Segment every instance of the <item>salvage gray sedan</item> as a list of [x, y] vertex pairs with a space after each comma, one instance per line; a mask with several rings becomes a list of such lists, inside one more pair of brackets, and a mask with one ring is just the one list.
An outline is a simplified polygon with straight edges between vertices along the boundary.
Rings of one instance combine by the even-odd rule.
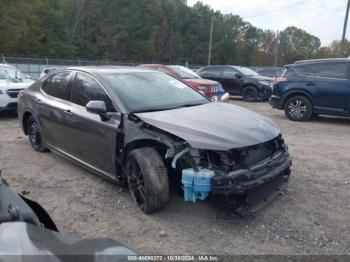
[[173, 187], [184, 194], [185, 201], [202, 200], [209, 197], [231, 205], [234, 210], [243, 215], [250, 214], [263, 206], [280, 193], [286, 185], [290, 175], [291, 160], [285, 143], [276, 124], [267, 118], [240, 107], [223, 103], [212, 103], [204, 96], [182, 82], [164, 73], [133, 68], [93, 67], [83, 68], [79, 67], [55, 71], [20, 93], [18, 108], [19, 118], [24, 130], [34, 150], [41, 152], [50, 150], [67, 158], [94, 172], [112, 180], [129, 186], [133, 199], [144, 212], [153, 213], [165, 205], [169, 197], [169, 188]]

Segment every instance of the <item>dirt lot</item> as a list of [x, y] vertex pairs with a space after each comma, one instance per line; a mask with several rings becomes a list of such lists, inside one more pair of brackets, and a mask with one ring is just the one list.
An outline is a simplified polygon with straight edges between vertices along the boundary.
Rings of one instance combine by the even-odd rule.
[[[194, 204], [185, 202], [178, 196], [172, 196], [170, 203], [162, 212], [149, 216], [144, 214], [135, 207], [127, 190], [102, 179], [51, 153], [37, 153], [32, 150], [26, 137], [22, 134], [16, 116], [0, 115], [0, 167], [5, 178], [17, 192], [26, 191], [28, 197], [34, 199], [44, 206], [53, 217], [61, 231], [86, 238], [107, 237], [119, 240], [142, 253], [151, 254], [313, 254], [350, 254], [350, 119], [323, 117], [319, 117], [308, 123], [296, 123], [287, 120], [281, 111], [274, 110], [266, 103], [247, 103], [237, 100], [232, 102], [272, 118], [279, 124], [294, 160], [290, 185], [287, 192], [253, 217], [243, 218], [236, 217], [231, 213], [215, 207], [213, 203], [206, 201]], [[164, 230], [167, 236], [160, 236], [159, 232]]]

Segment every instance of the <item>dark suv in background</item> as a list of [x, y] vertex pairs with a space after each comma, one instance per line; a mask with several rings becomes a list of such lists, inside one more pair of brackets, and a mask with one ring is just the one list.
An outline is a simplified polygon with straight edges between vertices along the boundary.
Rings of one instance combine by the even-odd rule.
[[245, 101], [267, 100], [271, 95], [273, 83], [274, 79], [269, 77], [262, 76], [255, 71], [251, 69], [246, 67], [226, 65], [219, 65], [215, 66], [209, 66], [203, 67], [197, 72], [201, 77], [217, 81], [221, 83], [225, 91], [232, 95], [238, 95], [243, 97]]
[[286, 69], [282, 77], [276, 79], [276, 83], [273, 88], [273, 94], [270, 100], [270, 104], [275, 108], [286, 110], [285, 111], [286, 116], [293, 121], [307, 121], [312, 115], [325, 114], [329, 115], [350, 116], [350, 97], [349, 74], [349, 59], [343, 58], [339, 59], [325, 59], [300, 61], [290, 65], [285, 65]]

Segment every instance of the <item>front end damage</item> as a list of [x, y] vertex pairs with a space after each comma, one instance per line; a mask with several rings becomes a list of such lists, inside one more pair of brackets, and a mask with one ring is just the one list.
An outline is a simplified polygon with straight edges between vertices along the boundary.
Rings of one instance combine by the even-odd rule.
[[[210, 103], [200, 106], [171, 110], [130, 115], [124, 122], [124, 145], [127, 145], [126, 152], [137, 146], [150, 146], [157, 150], [163, 158], [167, 168], [169, 180], [174, 182], [175, 188], [183, 188], [184, 199], [189, 202], [209, 198], [233, 209], [240, 215], [248, 215], [255, 212], [267, 204], [284, 190], [289, 179], [292, 161], [285, 143], [276, 124], [272, 121], [251, 111], [235, 106], [222, 103]], [[140, 145], [137, 141], [144, 141]]]
[[[212, 171], [213, 175], [210, 180], [209, 194], [211, 198], [218, 201], [222, 204], [231, 207], [240, 215], [248, 215], [255, 212], [267, 204], [284, 190], [290, 177], [291, 158], [288, 152], [288, 148], [281, 136], [279, 136], [274, 139], [258, 145], [226, 151], [215, 151], [186, 148], [180, 151], [173, 159], [172, 165], [175, 169], [177, 161], [182, 160], [182, 166], [186, 166], [193, 170], [197, 175], [201, 177], [204, 171], [208, 177], [208, 170]], [[195, 192], [197, 199], [202, 199], [203, 192]], [[186, 189], [184, 198], [195, 202], [196, 198], [186, 197]], [[194, 182], [192, 187], [196, 187], [196, 182]], [[183, 183], [185, 190], [187, 185]], [[184, 176], [184, 170], [181, 175]]]

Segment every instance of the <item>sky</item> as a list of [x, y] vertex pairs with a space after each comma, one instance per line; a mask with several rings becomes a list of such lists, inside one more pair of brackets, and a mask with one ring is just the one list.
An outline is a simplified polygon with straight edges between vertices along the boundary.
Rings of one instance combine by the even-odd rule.
[[[263, 29], [268, 29], [281, 31], [289, 26], [295, 26], [304, 30], [320, 38], [321, 42], [323, 46], [329, 45], [332, 41], [341, 39], [345, 15], [347, 0], [200, 0], [205, 4], [210, 5], [213, 9], [225, 14], [230, 13], [241, 16], [245, 20], [257, 27]], [[187, 0], [188, 5], [192, 6], [199, 0]], [[350, 27], [348, 26], [346, 37], [350, 40]]]

